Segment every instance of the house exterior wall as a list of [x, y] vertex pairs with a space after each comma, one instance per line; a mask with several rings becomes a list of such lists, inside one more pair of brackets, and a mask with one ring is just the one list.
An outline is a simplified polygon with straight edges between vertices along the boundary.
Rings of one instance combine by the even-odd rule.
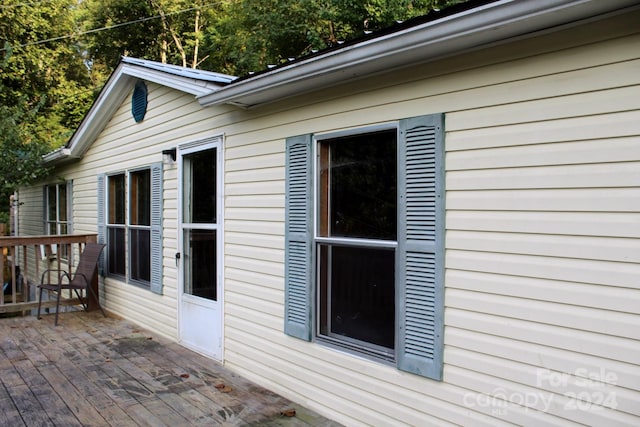
[[[76, 207], [83, 213], [76, 218], [75, 231], [96, 229], [96, 174], [128, 170], [158, 162], [163, 162], [162, 150], [173, 148], [182, 143], [212, 136], [214, 116], [199, 105], [192, 95], [147, 82], [148, 90], [148, 110], [143, 122], [135, 123], [132, 117], [130, 99], [126, 99], [107, 126], [85, 155], [76, 173], [83, 175], [74, 182]], [[178, 338], [177, 290], [178, 276], [175, 267], [175, 254], [179, 251], [177, 247], [177, 164], [164, 162], [163, 176], [163, 284], [162, 295], [155, 294], [149, 290], [108, 277], [104, 279], [104, 300], [108, 310], [174, 339]]]
[[[225, 363], [239, 373], [348, 425], [429, 425], [572, 424], [633, 425], [640, 420], [639, 336], [640, 180], [640, 35], [631, 16], [454, 58], [238, 114], [225, 127], [225, 234]], [[446, 251], [444, 380], [439, 383], [283, 334], [285, 138], [299, 134], [332, 132], [437, 112], [446, 112]], [[587, 384], [584, 376], [605, 380], [607, 385]], [[583, 393], [580, 402], [570, 398]]]
[[[26, 188], [21, 188], [18, 192], [18, 234], [41, 235], [45, 234], [44, 217], [44, 195], [43, 190], [45, 183]], [[18, 249], [18, 264], [21, 268], [26, 273], [30, 283], [39, 283], [41, 277], [35, 277], [36, 266], [36, 262], [39, 262], [38, 271], [42, 271], [48, 267], [42, 262], [41, 258], [34, 253], [34, 249], [30, 248], [27, 251], [27, 258], [26, 262], [22, 251]]]
[[[211, 136], [213, 127], [211, 111], [205, 111], [191, 95], [148, 82], [148, 109], [144, 120], [136, 124], [131, 114], [130, 96], [125, 99], [103, 131], [79, 162], [56, 168], [54, 176], [73, 180], [73, 223], [74, 233], [97, 233], [97, 175], [128, 171], [163, 161], [162, 150], [172, 148], [181, 143]], [[147, 288], [140, 287], [112, 277], [101, 278], [100, 295], [104, 307], [112, 313], [122, 316], [172, 339], [178, 339], [177, 324], [177, 273], [175, 267], [175, 254], [177, 250], [177, 164], [164, 163], [163, 178], [163, 295], [154, 294]], [[28, 198], [21, 210], [21, 220], [20, 233], [27, 235], [42, 234], [42, 188], [43, 182], [35, 186], [21, 189], [21, 197]]]
[[32, 234], [44, 235], [44, 226], [43, 205], [44, 201], [43, 190], [43, 183], [42, 185], [21, 189], [18, 194], [18, 201], [19, 217], [18, 226], [20, 231], [25, 230], [30, 230]]
[[[636, 13], [442, 60], [247, 111], [226, 107], [201, 108], [192, 96], [149, 83], [149, 110], [143, 123], [134, 124], [127, 99], [81, 161], [56, 172], [74, 180], [74, 232], [96, 233], [96, 175], [162, 162], [161, 150], [216, 135], [224, 135], [224, 336], [224, 363], [236, 372], [346, 425], [566, 425], [574, 423], [605, 425], [637, 425], [640, 421], [640, 312], [640, 31]], [[317, 344], [284, 335], [284, 279], [285, 139], [294, 135], [358, 128], [431, 113], [445, 113], [446, 219], [444, 381], [433, 381]], [[107, 277], [100, 295], [108, 310], [170, 337], [177, 338], [177, 276], [174, 255], [177, 250], [177, 166], [164, 164], [164, 288], [162, 296]], [[20, 232], [39, 235], [42, 221], [24, 219]], [[24, 198], [42, 206], [41, 187], [24, 190]]]

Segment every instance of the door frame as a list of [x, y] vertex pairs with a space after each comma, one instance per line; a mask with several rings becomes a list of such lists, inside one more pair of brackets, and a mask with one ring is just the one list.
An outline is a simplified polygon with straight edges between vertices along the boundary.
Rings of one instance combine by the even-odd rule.
[[[177, 166], [177, 222], [176, 226], [177, 238], [177, 251], [181, 256], [177, 263], [177, 313], [178, 341], [187, 347], [222, 363], [224, 359], [224, 240], [224, 156], [223, 152], [224, 142], [224, 134], [217, 135], [192, 141], [178, 145], [176, 158]], [[216, 261], [218, 265], [216, 269], [217, 291], [218, 318], [219, 356], [194, 348], [183, 342], [183, 317], [184, 283], [184, 254], [183, 205], [183, 191], [184, 185], [183, 172], [183, 156], [212, 148], [215, 148], [217, 157], [216, 172], [216, 223], [217, 227], [216, 240]], [[199, 298], [190, 296], [189, 298]]]

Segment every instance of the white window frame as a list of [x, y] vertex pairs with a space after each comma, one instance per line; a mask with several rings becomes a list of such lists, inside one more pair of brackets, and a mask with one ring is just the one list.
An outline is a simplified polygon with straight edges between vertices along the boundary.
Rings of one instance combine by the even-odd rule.
[[[58, 183], [45, 185], [44, 192], [44, 219], [45, 235], [56, 235], [71, 234], [70, 228], [72, 223], [70, 218], [71, 212], [71, 202], [70, 185], [71, 181], [67, 181]], [[50, 205], [51, 203], [49, 191], [51, 187], [55, 187], [55, 197], [56, 211], [55, 218], [50, 218]], [[61, 259], [68, 260], [68, 251], [65, 245], [63, 245], [60, 254]], [[66, 202], [64, 207], [62, 207], [60, 201], [61, 189], [64, 189]], [[60, 220], [61, 208], [64, 208], [67, 219], [64, 221]], [[51, 245], [51, 254], [57, 254], [57, 245]], [[55, 225], [55, 233], [51, 233], [51, 224]], [[66, 227], [66, 233], [62, 233], [62, 226]]]

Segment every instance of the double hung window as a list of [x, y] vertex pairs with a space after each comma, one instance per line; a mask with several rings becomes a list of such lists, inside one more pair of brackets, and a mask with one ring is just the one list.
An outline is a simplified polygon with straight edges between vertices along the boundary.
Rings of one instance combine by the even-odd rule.
[[124, 173], [108, 176], [108, 199], [107, 252], [107, 271], [108, 275], [124, 277], [126, 275], [125, 250], [125, 214], [126, 210], [125, 205], [126, 193], [125, 186], [126, 176]]
[[[71, 234], [71, 204], [72, 180], [67, 182], [49, 185], [45, 186], [44, 191], [45, 219], [45, 234], [50, 235], [60, 235]], [[65, 259], [67, 258], [67, 248], [63, 245], [60, 256]]]
[[325, 135], [304, 135], [287, 139], [285, 283], [285, 332], [290, 335], [324, 344], [388, 363], [393, 363], [400, 369], [441, 380], [442, 370], [444, 221], [443, 114], [407, 119], [385, 125]]
[[49, 185], [45, 187], [46, 209], [46, 216], [45, 220], [46, 224], [46, 234], [53, 235], [68, 234], [68, 216], [67, 193], [67, 183], [61, 183], [59, 184]]
[[395, 335], [395, 250], [397, 246], [397, 131], [395, 127], [387, 130], [317, 140], [317, 213], [315, 245], [317, 257], [318, 337], [329, 342], [388, 358], [393, 358]]
[[130, 267], [130, 276], [131, 280], [145, 283], [149, 283], [150, 279], [150, 243], [151, 209], [150, 168], [130, 173], [129, 211], [130, 213], [129, 217]]
[[161, 292], [162, 284], [162, 252], [161, 229], [162, 201], [162, 166], [160, 162], [150, 167], [112, 174], [98, 176], [98, 240], [107, 244], [105, 269], [107, 275], [122, 278], [129, 282], [146, 287], [150, 287], [152, 291]]

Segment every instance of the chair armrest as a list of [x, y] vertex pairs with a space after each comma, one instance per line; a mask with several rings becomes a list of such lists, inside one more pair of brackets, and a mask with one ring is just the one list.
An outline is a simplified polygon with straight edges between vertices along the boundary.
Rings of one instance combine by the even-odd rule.
[[61, 282], [64, 277], [67, 277], [69, 281], [70, 279], [69, 273], [65, 270], [59, 269], [47, 269], [42, 273], [41, 277], [40, 284], [43, 284], [44, 282], [45, 275], [54, 272], [58, 273], [57, 278], [58, 276], [58, 283], [62, 283]]

